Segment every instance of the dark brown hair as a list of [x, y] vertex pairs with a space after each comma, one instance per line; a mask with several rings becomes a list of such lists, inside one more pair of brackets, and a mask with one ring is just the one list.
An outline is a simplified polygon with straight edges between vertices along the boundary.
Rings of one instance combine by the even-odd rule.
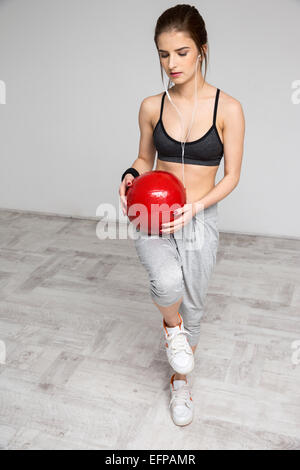
[[[179, 4], [164, 11], [158, 19], [155, 28], [154, 41], [158, 50], [158, 38], [161, 33], [166, 32], [175, 31], [187, 33], [194, 41], [200, 54], [202, 59], [201, 66], [201, 73], [202, 71], [203, 57], [205, 62], [204, 82], [207, 72], [208, 56], [203, 47], [204, 44], [208, 44], [206, 27], [203, 19], [196, 7], [186, 4]], [[163, 69], [160, 62], [161, 76], [163, 81]], [[170, 86], [170, 78], [169, 80], [167, 90]]]

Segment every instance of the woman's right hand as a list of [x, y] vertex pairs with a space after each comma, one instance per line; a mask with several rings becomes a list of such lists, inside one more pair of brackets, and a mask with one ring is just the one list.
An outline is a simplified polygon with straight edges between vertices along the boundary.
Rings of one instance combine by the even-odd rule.
[[127, 211], [127, 202], [126, 189], [132, 185], [132, 182], [134, 178], [134, 176], [130, 174], [126, 174], [119, 188], [119, 192], [121, 203], [123, 214], [126, 215]]

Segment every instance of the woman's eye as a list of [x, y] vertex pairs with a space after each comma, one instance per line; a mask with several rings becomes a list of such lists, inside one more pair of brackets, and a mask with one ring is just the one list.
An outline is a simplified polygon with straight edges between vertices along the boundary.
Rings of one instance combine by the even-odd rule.
[[[188, 53], [184, 53], [180, 54], [179, 52], [179, 56], [186, 56], [187, 54]], [[167, 55], [163, 56], [165, 55], [161, 55], [162, 58], [167, 58], [168, 56]]]

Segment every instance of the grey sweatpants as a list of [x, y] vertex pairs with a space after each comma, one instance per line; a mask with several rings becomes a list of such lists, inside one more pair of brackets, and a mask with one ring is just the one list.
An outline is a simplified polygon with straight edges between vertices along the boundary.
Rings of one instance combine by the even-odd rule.
[[178, 310], [183, 319], [185, 329], [193, 336], [187, 335], [188, 341], [192, 347], [198, 343], [200, 332], [200, 322], [204, 312], [205, 300], [211, 275], [215, 265], [219, 240], [218, 221], [218, 207], [216, 203], [199, 212], [185, 225], [181, 229], [169, 234], [157, 235], [149, 235], [135, 230], [136, 236], [134, 242], [139, 259], [147, 271], [150, 282], [150, 294], [153, 300], [160, 306], [169, 306], [175, 304], [182, 296], [183, 299]]

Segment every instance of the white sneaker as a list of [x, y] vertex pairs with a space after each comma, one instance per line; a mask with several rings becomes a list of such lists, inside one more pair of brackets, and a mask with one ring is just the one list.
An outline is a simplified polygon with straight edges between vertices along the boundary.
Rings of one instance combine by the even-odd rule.
[[194, 406], [193, 401], [191, 395], [191, 390], [189, 384], [187, 383], [187, 379], [183, 380], [174, 380], [175, 373], [171, 376], [170, 386], [171, 398], [169, 406], [171, 414], [172, 419], [175, 424], [181, 426], [185, 425], [190, 424], [193, 419], [194, 410]]
[[181, 316], [177, 311], [180, 319], [180, 324], [175, 327], [167, 327], [165, 320], [163, 318], [163, 323], [165, 338], [165, 347], [168, 359], [171, 366], [177, 373], [182, 374], [188, 374], [193, 370], [194, 366], [194, 355], [190, 345], [189, 344], [186, 336], [187, 334], [192, 335], [184, 329], [183, 320]]

